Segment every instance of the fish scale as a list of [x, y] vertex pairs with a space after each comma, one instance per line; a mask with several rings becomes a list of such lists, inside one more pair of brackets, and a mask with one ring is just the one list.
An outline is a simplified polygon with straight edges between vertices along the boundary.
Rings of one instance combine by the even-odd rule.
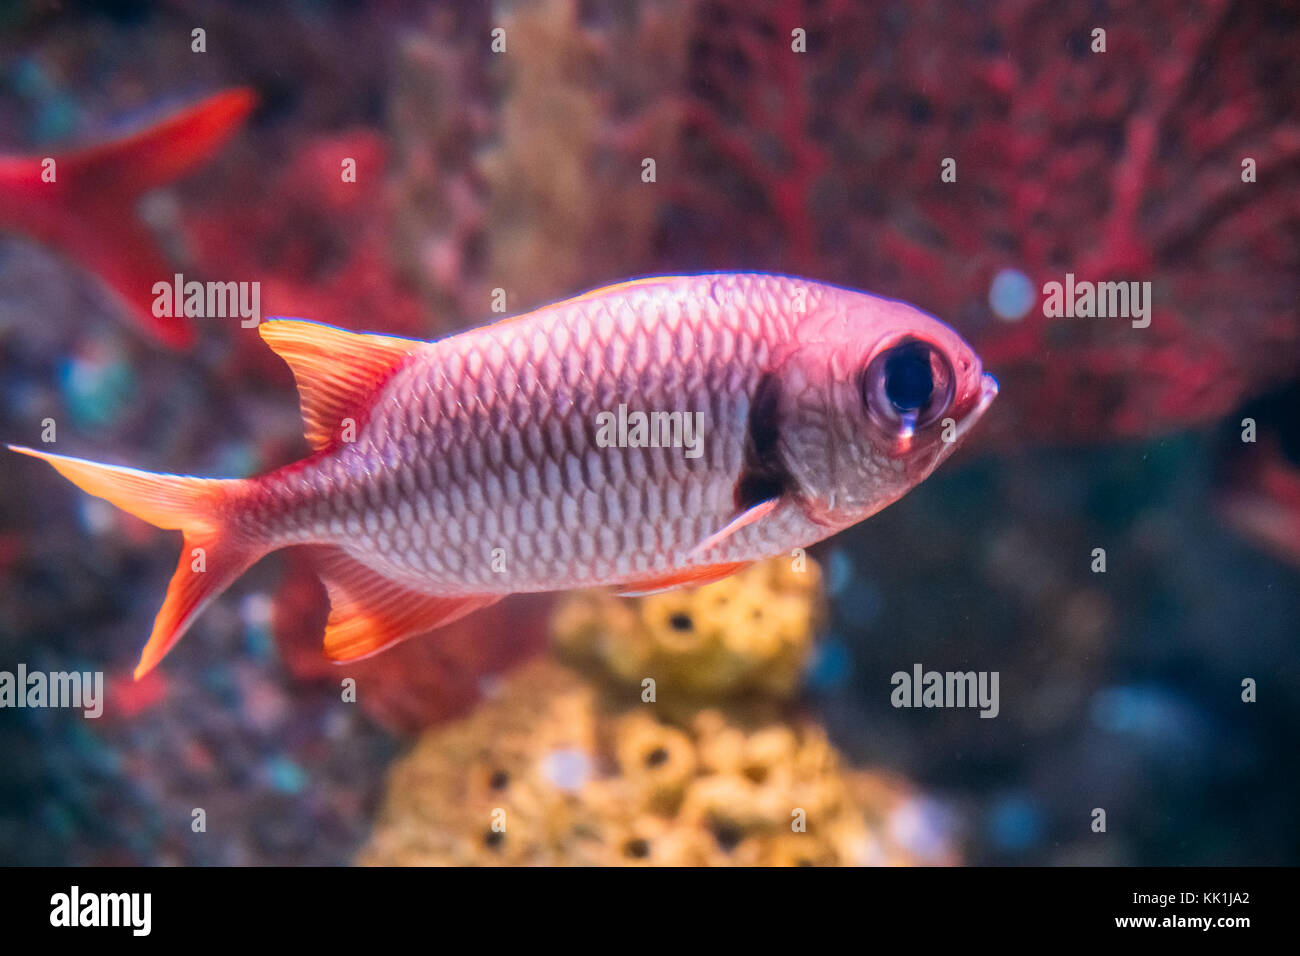
[[[147, 473], [26, 449], [84, 488], [158, 525], [184, 531], [185, 547], [136, 674], [154, 667], [203, 607], [264, 553], [303, 544], [327, 587], [331, 608], [324, 649], [334, 660], [352, 660], [457, 619], [509, 593], [612, 584], [632, 593], [716, 580], [749, 562], [815, 543], [887, 506], [932, 472], [988, 407], [997, 388], [967, 344], [944, 324], [903, 303], [789, 276], [719, 274], [652, 278], [612, 286], [518, 317], [431, 343], [352, 333], [291, 319], [262, 323], [259, 333], [290, 365], [299, 386], [305, 432], [316, 452], [301, 461], [253, 479], [214, 480]], [[632, 441], [608, 443], [608, 417], [622, 413], [703, 415], [698, 458], [682, 447], [643, 447]]]
[[[324, 522], [315, 508], [289, 509], [275, 538], [284, 544], [329, 541], [406, 583], [444, 593], [539, 591], [606, 581], [615, 576], [671, 570], [684, 552], [730, 516], [744, 443], [747, 399], [769, 350], [766, 340], [788, 331], [775, 302], [792, 298], [785, 278], [760, 276], [726, 285], [701, 276], [717, 309], [694, 308], [692, 286], [666, 285], [613, 304], [600, 297], [422, 347], [385, 388], [368, 423], [337, 455], [350, 486], [343, 489], [307, 469], [293, 477], [329, 497], [336, 509]], [[692, 460], [677, 448], [598, 448], [594, 442], [596, 415], [623, 404], [640, 411], [705, 412], [704, 455]], [[790, 524], [738, 536], [709, 561], [749, 560], [769, 547], [769, 534], [790, 534]], [[405, 539], [392, 532], [401, 502], [412, 497], [427, 504], [420, 535]], [[773, 286], [763, 312], [742, 323], [734, 296], [748, 284]], [[716, 347], [712, 353], [696, 348], [685, 363], [669, 361], [684, 341]], [[441, 459], [447, 470], [441, 481], [419, 463]], [[492, 570], [495, 548], [504, 550], [506, 572]], [[321, 473], [338, 476], [337, 466], [321, 464]], [[649, 548], [642, 527], [655, 528]], [[498, 409], [509, 407], [504, 429]], [[703, 325], [724, 334], [701, 335]]]

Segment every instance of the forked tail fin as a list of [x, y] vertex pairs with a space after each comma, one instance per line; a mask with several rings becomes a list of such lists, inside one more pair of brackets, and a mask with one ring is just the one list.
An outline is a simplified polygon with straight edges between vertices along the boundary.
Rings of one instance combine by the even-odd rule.
[[239, 479], [211, 479], [144, 472], [10, 445], [10, 450], [44, 460], [75, 485], [160, 528], [182, 530], [185, 543], [165, 599], [133, 676], [138, 679], [153, 669], [182, 636], [195, 616], [270, 548], [227, 526], [232, 495], [238, 495], [246, 483]]

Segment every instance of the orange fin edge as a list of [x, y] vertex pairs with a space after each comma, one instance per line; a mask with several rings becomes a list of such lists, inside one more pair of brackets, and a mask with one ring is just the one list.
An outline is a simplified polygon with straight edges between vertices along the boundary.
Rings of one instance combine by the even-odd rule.
[[406, 639], [430, 632], [500, 600], [503, 595], [467, 595], [447, 596], [424, 594], [384, 577], [353, 558], [339, 546], [322, 545], [305, 548], [329, 594], [331, 609], [324, 637], [324, 653], [331, 661], [343, 663], [370, 657]]
[[185, 536], [180, 558], [133, 677], [138, 680], [154, 668], [185, 633], [196, 616], [266, 552], [265, 546], [230, 533], [219, 517], [220, 507], [231, 489], [241, 484], [240, 480], [221, 480], [147, 472], [11, 445], [9, 450], [45, 461], [83, 491], [106, 500], [125, 511], [160, 528], [181, 530]]
[[624, 597], [637, 597], [688, 586], [699, 586], [719, 581], [736, 573], [753, 562], [733, 562], [710, 565], [695, 566], [665, 575], [655, 576], [632, 580], [619, 585], [616, 595]]
[[358, 426], [375, 392], [415, 351], [426, 343], [413, 339], [353, 332], [316, 322], [285, 318], [272, 318], [258, 324], [259, 335], [290, 366], [298, 386], [305, 436], [316, 451], [330, 447], [338, 441], [341, 424], [350, 416]]

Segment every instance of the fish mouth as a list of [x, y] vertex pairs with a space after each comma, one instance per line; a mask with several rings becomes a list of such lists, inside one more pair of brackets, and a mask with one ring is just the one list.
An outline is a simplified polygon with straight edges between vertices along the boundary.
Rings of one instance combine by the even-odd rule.
[[981, 380], [982, 391], [980, 400], [972, 414], [979, 415], [983, 413], [997, 396], [999, 391], [999, 386], [995, 377], [988, 373], [982, 373]]
[[978, 400], [972, 410], [956, 425], [954, 445], [963, 438], [973, 425], [981, 418], [998, 394], [999, 388], [997, 380], [990, 373], [981, 373], [981, 392]]

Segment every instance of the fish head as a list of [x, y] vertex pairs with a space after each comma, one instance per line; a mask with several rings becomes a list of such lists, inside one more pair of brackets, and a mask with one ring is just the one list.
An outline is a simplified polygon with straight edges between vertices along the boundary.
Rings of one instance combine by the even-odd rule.
[[997, 380], [984, 372], [978, 355], [951, 327], [908, 304], [838, 289], [837, 296], [798, 325], [795, 345], [780, 364], [780, 453], [796, 499], [810, 519], [829, 526], [844, 527], [879, 511], [929, 476], [963, 441], [997, 395]]

